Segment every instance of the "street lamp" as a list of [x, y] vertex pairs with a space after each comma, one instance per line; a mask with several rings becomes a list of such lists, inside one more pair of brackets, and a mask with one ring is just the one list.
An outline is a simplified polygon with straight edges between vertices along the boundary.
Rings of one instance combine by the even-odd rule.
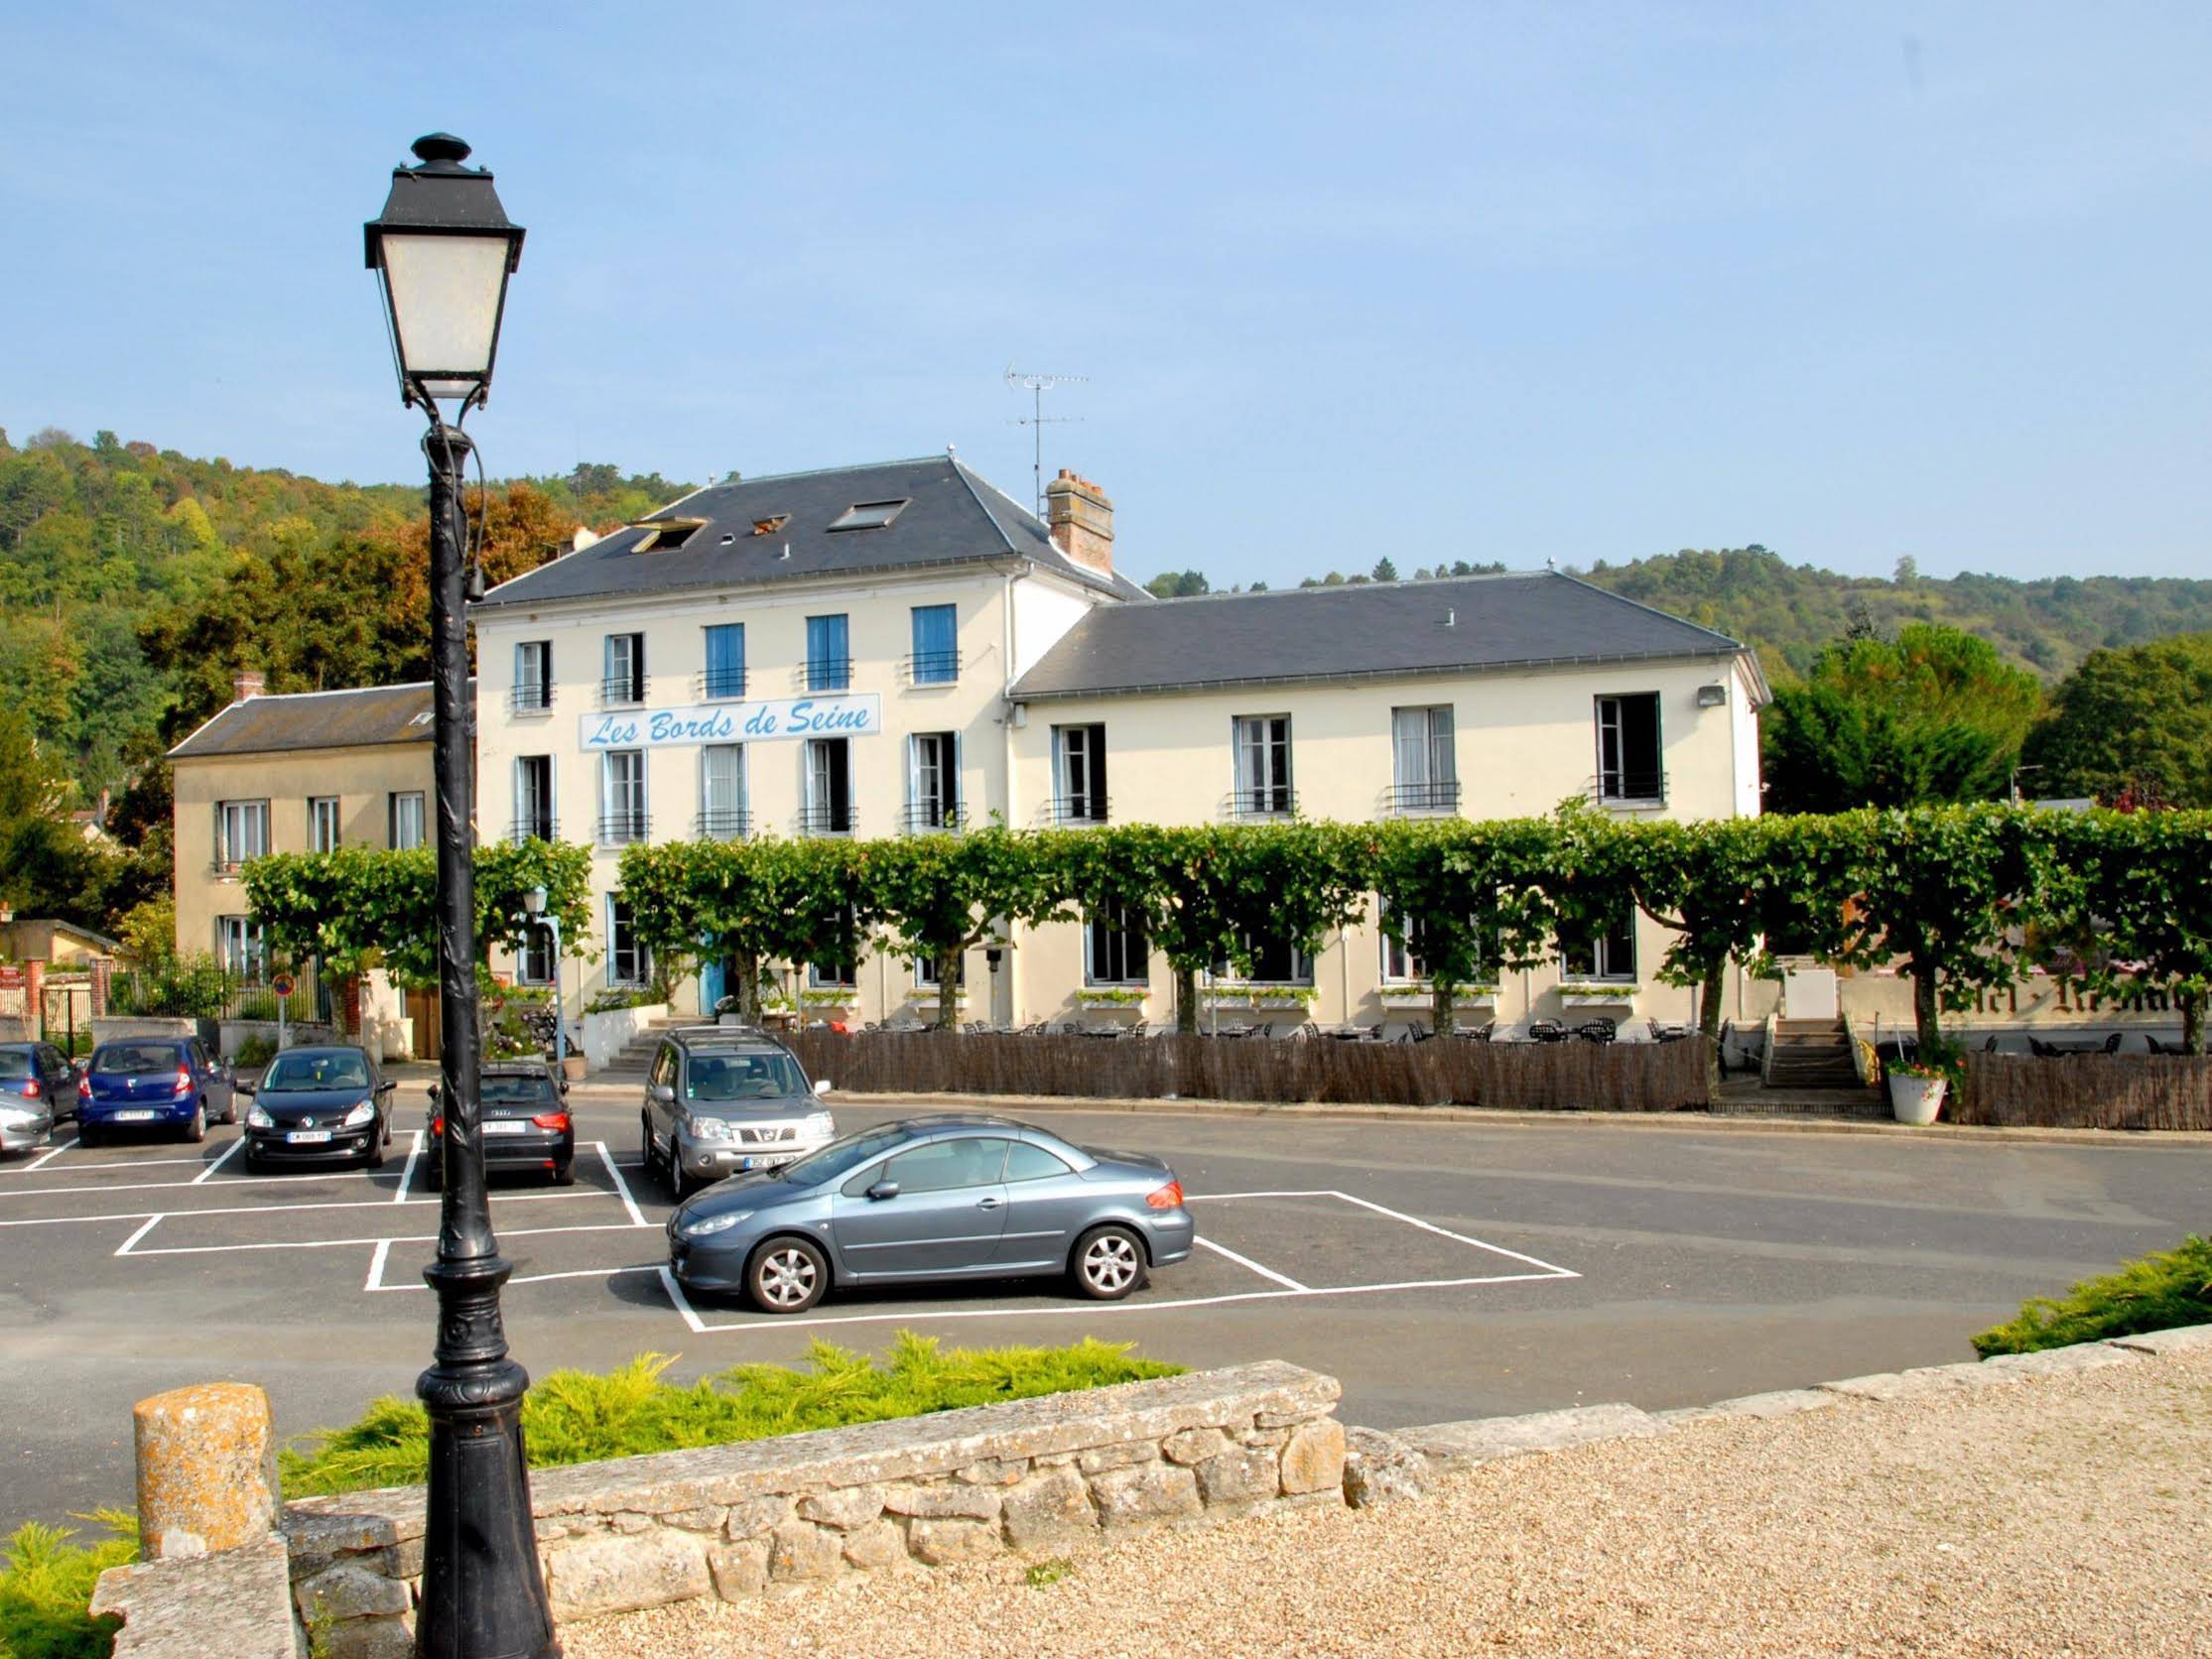
[[517, 265], [524, 232], [505, 218], [488, 171], [463, 166], [470, 147], [448, 134], [432, 134], [412, 146], [419, 165], [395, 169], [383, 214], [364, 226], [366, 264], [379, 275], [404, 405], [421, 407], [430, 421], [423, 447], [429, 460], [441, 1021], [442, 1212], [437, 1257], [424, 1273], [440, 1304], [434, 1362], [417, 1382], [431, 1425], [427, 1527], [416, 1644], [421, 1659], [558, 1659], [539, 1564], [520, 1422], [528, 1375], [508, 1354], [498, 1297], [512, 1267], [500, 1256], [488, 1210], [481, 1142], [465, 575], [467, 537], [462, 477], [469, 441], [440, 414], [439, 399], [457, 400], [456, 423], [487, 398], [508, 277]]
[[557, 1072], [566, 1080], [566, 1034], [560, 975], [561, 948], [561, 932], [558, 914], [548, 912], [548, 890], [541, 885], [531, 888], [523, 897], [525, 912], [551, 929], [552, 934]]

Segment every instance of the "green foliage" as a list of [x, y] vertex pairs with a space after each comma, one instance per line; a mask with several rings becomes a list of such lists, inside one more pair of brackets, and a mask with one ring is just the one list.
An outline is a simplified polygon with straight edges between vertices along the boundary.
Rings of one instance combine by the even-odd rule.
[[243, 1070], [252, 1070], [264, 1067], [275, 1058], [278, 1051], [274, 1039], [256, 1035], [247, 1038], [240, 1044], [234, 1058], [236, 1066]]
[[198, 952], [161, 957], [140, 972], [116, 977], [112, 990], [113, 1011], [119, 1014], [156, 1014], [181, 1018], [219, 1019], [225, 1011], [231, 987], [230, 977], [212, 953]]
[[[645, 1353], [609, 1373], [557, 1370], [534, 1384], [525, 1400], [522, 1423], [532, 1466], [567, 1465], [840, 1427], [1177, 1374], [1183, 1367], [1131, 1357], [1132, 1344], [1087, 1340], [1064, 1347], [941, 1348], [938, 1340], [900, 1332], [882, 1362], [818, 1340], [811, 1346], [809, 1371], [766, 1363], [743, 1364], [683, 1387], [662, 1380], [674, 1356]], [[283, 1486], [290, 1497], [423, 1481], [428, 1468], [428, 1420], [419, 1404], [387, 1396], [351, 1426], [308, 1437], [308, 1449], [282, 1453]]]
[[855, 863], [859, 883], [858, 912], [877, 922], [890, 946], [900, 955], [933, 962], [941, 991], [937, 1024], [949, 1030], [958, 1020], [957, 994], [963, 982], [966, 951], [1009, 924], [1039, 923], [1060, 909], [1065, 900], [1050, 879], [1050, 868], [1035, 855], [1032, 835], [993, 826], [968, 834], [930, 833], [873, 843], [861, 849]]
[[1149, 579], [1144, 585], [1155, 597], [1172, 598], [1201, 595], [1211, 592], [1210, 580], [1201, 573], [1193, 569], [1180, 573], [1163, 573]]
[[2062, 1299], [2030, 1298], [2016, 1318], [1973, 1336], [1972, 1342], [1981, 1356], [2027, 1352], [2212, 1322], [2212, 1240], [2192, 1234], [2174, 1249], [2152, 1253], [2127, 1263], [2116, 1273], [2079, 1282]]
[[137, 1559], [136, 1518], [126, 1512], [103, 1510], [81, 1518], [99, 1523], [109, 1535], [86, 1544], [77, 1543], [77, 1531], [30, 1521], [17, 1529], [0, 1548], [0, 1659], [107, 1659], [119, 1621], [110, 1617], [93, 1618], [87, 1607], [100, 1573]]
[[2051, 712], [2028, 736], [2022, 759], [2038, 769], [2033, 778], [2034, 794], [2046, 798], [2090, 797], [2112, 804], [2131, 797], [2149, 804], [2191, 808], [2212, 808], [2212, 632], [2179, 636], [2122, 649], [2095, 651], [2055, 690]]

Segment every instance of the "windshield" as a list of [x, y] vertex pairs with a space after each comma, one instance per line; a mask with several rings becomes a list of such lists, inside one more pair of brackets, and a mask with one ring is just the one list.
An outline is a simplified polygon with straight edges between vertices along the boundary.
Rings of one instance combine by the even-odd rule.
[[163, 1045], [117, 1044], [99, 1048], [93, 1059], [91, 1071], [103, 1074], [141, 1074], [182, 1070], [184, 1063], [179, 1049]]
[[729, 1055], [700, 1054], [691, 1057], [686, 1078], [686, 1100], [713, 1103], [781, 1098], [809, 1092], [801, 1069], [788, 1055], [778, 1052]]
[[818, 1185], [837, 1180], [865, 1162], [906, 1142], [909, 1137], [904, 1129], [894, 1126], [847, 1135], [786, 1167], [780, 1179], [802, 1185]]
[[553, 1085], [542, 1077], [511, 1075], [483, 1076], [480, 1081], [480, 1101], [485, 1104], [540, 1104], [552, 1100], [554, 1093]]
[[352, 1053], [325, 1054], [294, 1053], [278, 1056], [262, 1079], [263, 1091], [367, 1088], [369, 1082], [365, 1061], [360, 1055]]
[[24, 1050], [0, 1050], [0, 1080], [14, 1081], [28, 1079], [36, 1076], [31, 1054]]

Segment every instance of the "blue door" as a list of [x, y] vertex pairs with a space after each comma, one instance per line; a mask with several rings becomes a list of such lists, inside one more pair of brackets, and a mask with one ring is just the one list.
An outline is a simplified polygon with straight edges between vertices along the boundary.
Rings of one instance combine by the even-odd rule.
[[710, 961], [703, 964], [699, 973], [700, 997], [700, 1012], [704, 1017], [714, 1018], [720, 998], [724, 995], [724, 967], [720, 961]]

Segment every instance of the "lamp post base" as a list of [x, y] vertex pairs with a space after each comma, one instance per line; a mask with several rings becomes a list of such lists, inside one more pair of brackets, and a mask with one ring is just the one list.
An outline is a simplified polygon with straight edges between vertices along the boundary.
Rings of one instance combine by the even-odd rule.
[[528, 1373], [507, 1354], [497, 1297], [512, 1267], [497, 1255], [436, 1260], [424, 1272], [441, 1305], [435, 1364], [418, 1379], [417, 1391], [431, 1421], [431, 1441], [424, 1578], [417, 1615], [416, 1648], [419, 1659], [560, 1659], [539, 1565], [521, 1423]]

